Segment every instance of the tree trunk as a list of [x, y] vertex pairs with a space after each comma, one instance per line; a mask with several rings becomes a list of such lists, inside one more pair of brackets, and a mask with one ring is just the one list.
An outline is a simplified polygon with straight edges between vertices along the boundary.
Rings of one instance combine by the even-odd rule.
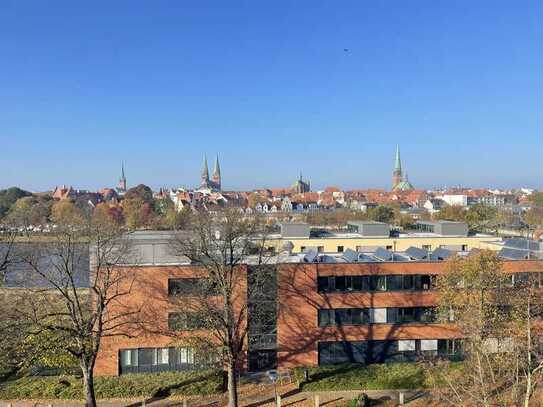
[[234, 362], [230, 361], [228, 363], [228, 407], [238, 407], [238, 402], [237, 381], [237, 370]]
[[531, 396], [532, 381], [532, 377], [531, 373], [528, 373], [527, 377], [526, 388], [524, 404], [524, 407], [529, 407]]
[[93, 368], [86, 366], [82, 366], [83, 378], [83, 386], [85, 394], [85, 407], [97, 407], [94, 389], [94, 385]]

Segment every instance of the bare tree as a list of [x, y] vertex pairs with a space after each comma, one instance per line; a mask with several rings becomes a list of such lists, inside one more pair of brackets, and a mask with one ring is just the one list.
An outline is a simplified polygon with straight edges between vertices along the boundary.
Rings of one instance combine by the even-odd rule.
[[49, 332], [62, 334], [67, 339], [66, 350], [76, 358], [82, 371], [86, 406], [91, 407], [96, 406], [94, 387], [94, 367], [102, 338], [109, 336], [129, 335], [129, 328], [137, 315], [138, 310], [126, 308], [122, 303], [123, 297], [129, 294], [134, 280], [134, 275], [128, 267], [118, 267], [124, 265], [130, 253], [128, 239], [124, 238], [120, 229], [105, 218], [93, 218], [81, 213], [72, 204], [65, 204], [55, 220], [57, 226], [45, 242], [35, 243], [32, 248], [24, 257], [30, 268], [33, 279], [21, 299], [27, 305], [21, 308], [21, 317], [29, 320], [35, 333]]
[[[187, 289], [178, 287], [183, 296], [178, 303], [179, 319], [172, 322], [181, 330], [180, 339], [186, 342], [203, 344], [220, 349], [221, 360], [227, 371], [229, 406], [234, 407], [238, 406], [237, 379], [246, 354], [249, 316], [247, 299], [253, 298], [255, 290], [261, 291], [263, 286], [258, 273], [253, 274], [248, 285], [246, 262], [261, 264], [267, 259], [265, 244], [266, 239], [265, 226], [259, 217], [245, 217], [236, 210], [227, 210], [219, 215], [213, 216], [203, 213], [193, 216], [187, 231], [178, 233], [172, 243], [172, 250], [175, 254], [187, 257], [197, 267], [195, 273], [199, 278], [197, 283]], [[255, 318], [258, 310], [251, 310], [251, 318]]]
[[13, 263], [17, 261], [17, 257], [15, 255], [14, 250], [16, 234], [15, 229], [11, 227], [7, 227], [3, 230], [0, 229], [0, 287], [4, 285], [6, 280], [7, 274], [9, 268]]
[[17, 261], [17, 257], [15, 254], [15, 240], [16, 234], [13, 228], [7, 226], [4, 230], [0, 230], [0, 322], [0, 376], [9, 375], [17, 368], [18, 362], [14, 355], [21, 340], [21, 331], [13, 318], [13, 301], [10, 301], [10, 293], [2, 287], [6, 284], [7, 275], [10, 269]]

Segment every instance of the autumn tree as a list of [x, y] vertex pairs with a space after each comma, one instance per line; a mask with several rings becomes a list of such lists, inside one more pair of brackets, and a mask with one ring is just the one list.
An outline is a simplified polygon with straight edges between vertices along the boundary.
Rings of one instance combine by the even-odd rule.
[[[198, 266], [201, 274], [198, 285], [181, 297], [178, 305], [183, 319], [181, 336], [186, 342], [203, 344], [220, 349], [222, 361], [227, 371], [229, 406], [234, 407], [238, 406], [237, 379], [241, 365], [245, 355], [248, 329], [248, 309], [247, 298], [253, 297], [253, 291], [261, 288], [258, 279], [247, 285], [247, 273], [244, 265], [250, 256], [253, 264], [262, 264], [265, 259], [265, 225], [259, 217], [244, 218], [237, 210], [231, 209], [215, 217], [202, 213], [193, 216], [186, 231], [178, 233], [172, 243], [172, 251], [176, 254], [190, 259], [191, 263]], [[192, 325], [191, 321], [197, 321], [197, 326]]]
[[439, 294], [439, 314], [443, 322], [453, 322], [462, 337], [463, 362], [461, 368], [452, 368], [448, 362], [439, 361], [430, 363], [429, 368], [437, 386], [436, 393], [441, 396], [442, 401], [451, 405], [482, 406], [505, 406], [523, 404], [518, 398], [519, 393], [529, 401], [538, 382], [541, 367], [536, 345], [543, 338], [534, 325], [535, 316], [540, 314], [540, 303], [535, 284], [523, 284], [532, 281], [539, 283], [539, 273], [528, 273], [508, 275], [504, 270], [502, 262], [496, 253], [491, 251], [484, 251], [464, 257], [456, 256], [448, 262], [445, 273], [438, 276], [437, 283]]
[[6, 215], [11, 208], [15, 203], [18, 200], [23, 197], [31, 196], [30, 192], [23, 190], [17, 187], [11, 187], [11, 188], [0, 190], [0, 219]]
[[466, 217], [466, 211], [464, 207], [456, 205], [445, 205], [436, 215], [437, 219], [451, 221], [455, 221], [464, 222]]
[[468, 223], [470, 230], [482, 232], [486, 231], [488, 229], [495, 229], [495, 222], [497, 214], [497, 209], [493, 207], [482, 204], [479, 203], [470, 207], [466, 214], [465, 221]]
[[536, 206], [543, 207], [543, 192], [535, 192], [531, 194], [528, 199]]
[[522, 217], [523, 222], [531, 228], [533, 229], [539, 227], [543, 227], [543, 206], [539, 207], [535, 206], [524, 213]]
[[384, 205], [380, 205], [377, 207], [368, 209], [368, 217], [372, 220], [380, 222], [388, 223], [392, 223], [394, 219], [394, 211], [392, 207]]
[[[86, 406], [96, 407], [94, 388], [94, 367], [102, 338], [115, 335], [128, 335], [124, 329], [133, 323], [138, 310], [127, 309], [122, 303], [123, 297], [129, 294], [134, 276], [129, 268], [118, 266], [126, 263], [126, 259], [130, 252], [128, 242], [118, 226], [101, 218], [95, 218], [79, 211], [73, 204], [67, 202], [55, 206], [53, 213], [56, 228], [50, 233], [47, 241], [36, 242], [28, 252], [21, 255], [30, 269], [27, 289], [22, 291], [17, 309], [20, 320], [29, 322], [32, 328], [31, 335], [59, 335], [66, 340], [64, 348], [78, 363], [82, 371]], [[91, 272], [86, 272], [90, 258]]]
[[26, 196], [16, 201], [5, 218], [5, 222], [11, 225], [15, 225], [22, 230], [28, 230], [29, 227], [34, 226], [44, 226], [49, 222], [53, 203], [52, 197], [47, 196]]

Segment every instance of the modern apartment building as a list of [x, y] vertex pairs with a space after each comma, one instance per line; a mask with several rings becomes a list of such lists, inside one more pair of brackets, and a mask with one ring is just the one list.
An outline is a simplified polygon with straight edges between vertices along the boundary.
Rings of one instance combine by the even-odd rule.
[[[252, 371], [349, 362], [360, 363], [380, 363], [390, 361], [408, 361], [431, 355], [458, 359], [462, 355], [461, 334], [452, 321], [437, 324], [435, 279], [446, 267], [445, 261], [455, 252], [444, 248], [428, 250], [413, 246], [401, 252], [393, 252], [383, 247], [371, 252], [348, 250], [334, 254], [320, 253], [315, 248], [303, 253], [281, 252], [264, 265], [252, 264], [251, 259], [239, 267], [240, 284], [236, 295], [240, 302], [248, 301], [250, 311], [254, 305], [265, 309], [269, 317], [265, 324], [249, 321], [245, 370]], [[133, 336], [104, 338], [96, 367], [96, 375], [116, 375], [128, 373], [197, 369], [208, 366], [214, 362], [211, 356], [187, 345], [179, 345], [167, 331], [199, 329], [198, 320], [183, 315], [183, 304], [191, 302], [191, 291], [202, 274], [202, 270], [181, 258], [167, 254], [167, 234], [142, 233], [136, 236], [139, 263], [130, 268], [136, 271], [137, 279], [130, 293], [123, 301], [125, 306], [134, 305], [156, 323], [156, 331], [143, 331]], [[504, 271], [522, 279], [522, 273], [538, 271], [538, 260], [525, 260], [524, 254], [513, 256], [501, 247], [509, 257], [504, 260]], [[268, 276], [266, 295], [247, 298], [252, 274], [264, 272]], [[379, 225], [363, 225], [378, 233]], [[530, 259], [536, 259], [541, 253], [536, 253]]]

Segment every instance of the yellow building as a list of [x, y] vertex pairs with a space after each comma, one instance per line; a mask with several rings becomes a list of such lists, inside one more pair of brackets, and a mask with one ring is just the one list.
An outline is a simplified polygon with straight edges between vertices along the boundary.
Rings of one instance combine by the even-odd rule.
[[359, 252], [373, 252], [379, 248], [383, 248], [395, 252], [405, 252], [410, 246], [430, 251], [443, 248], [453, 251], [468, 251], [472, 249], [484, 249], [499, 250], [500, 246], [496, 244], [501, 238], [486, 234], [470, 234], [466, 224], [458, 222], [439, 221], [435, 222], [418, 222], [416, 230], [405, 232], [392, 231], [389, 224], [368, 221], [349, 222], [345, 231], [335, 232], [324, 230], [312, 230], [308, 224], [302, 223], [289, 223], [281, 225], [281, 232], [268, 237], [271, 246], [278, 250], [289, 250], [293, 253], [300, 253], [313, 248], [322, 253], [336, 253], [345, 251], [349, 249]]

